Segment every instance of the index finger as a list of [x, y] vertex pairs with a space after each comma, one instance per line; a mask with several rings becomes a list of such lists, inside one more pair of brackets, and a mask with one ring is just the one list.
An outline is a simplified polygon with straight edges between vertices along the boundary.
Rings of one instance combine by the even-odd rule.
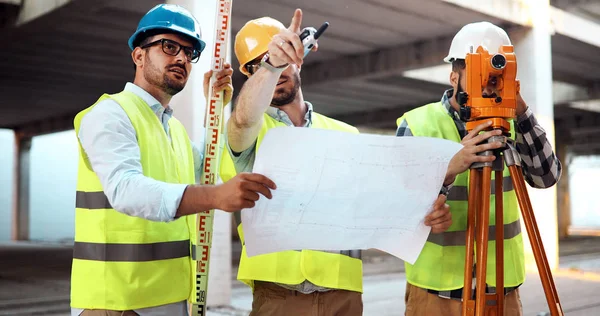
[[259, 183], [272, 189], [276, 189], [276, 185], [275, 184], [272, 180], [265, 176], [261, 174], [255, 173], [248, 173], [246, 177], [247, 180]]
[[488, 139], [493, 136], [496, 136], [501, 135], [502, 131], [500, 130], [493, 130], [491, 131], [490, 131], [480, 134], [473, 138], [474, 143], [477, 144], [478, 144]]
[[467, 134], [463, 140], [467, 140], [472, 138], [478, 135], [479, 133], [480, 132], [491, 125], [492, 121], [487, 121], [483, 123], [476, 126], [472, 131]]
[[299, 33], [300, 32], [300, 28], [302, 21], [302, 13], [301, 9], [296, 9], [290, 25], [288, 29], [293, 32], [295, 33]]
[[220, 70], [218, 74], [217, 75], [217, 79], [219, 80], [225, 77], [230, 76], [233, 74], [233, 69], [229, 68], [225, 68], [225, 69]]

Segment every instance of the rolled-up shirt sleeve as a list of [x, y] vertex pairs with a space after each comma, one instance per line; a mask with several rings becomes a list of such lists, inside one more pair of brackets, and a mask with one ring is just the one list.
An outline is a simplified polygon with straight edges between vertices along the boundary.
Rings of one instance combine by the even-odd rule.
[[83, 117], [78, 134], [79, 140], [93, 170], [97, 175], [110, 204], [117, 211], [129, 215], [153, 221], [168, 222], [173, 220], [187, 185], [167, 183], [144, 176], [141, 161], [139, 146], [137, 142], [135, 130], [124, 110], [114, 100], [104, 100]]

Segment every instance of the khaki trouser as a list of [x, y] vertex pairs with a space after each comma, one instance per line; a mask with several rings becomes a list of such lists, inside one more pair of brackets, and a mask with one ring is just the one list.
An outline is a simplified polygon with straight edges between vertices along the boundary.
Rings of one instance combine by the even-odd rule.
[[85, 310], [79, 315], [82, 316], [138, 316], [138, 314], [132, 311], [122, 311], [102, 310]]
[[309, 294], [303, 294], [299, 292], [286, 289], [272, 283], [255, 281], [255, 289], [253, 295], [252, 311], [249, 316], [356, 316], [361, 316], [363, 311], [362, 294], [357, 292], [342, 290], [334, 290], [326, 292], [316, 292]]
[[[437, 315], [448, 316], [462, 316], [462, 304], [460, 300], [442, 298], [435, 294], [429, 293], [425, 290], [410, 284], [407, 282], [405, 297], [406, 310], [405, 311], [405, 316]], [[519, 288], [505, 295], [504, 306], [504, 316], [522, 316], [522, 306], [519, 294]]]

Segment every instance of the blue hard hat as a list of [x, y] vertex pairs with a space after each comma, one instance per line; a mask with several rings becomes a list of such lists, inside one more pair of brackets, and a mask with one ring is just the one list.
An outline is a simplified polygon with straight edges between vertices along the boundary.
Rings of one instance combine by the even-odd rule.
[[142, 39], [150, 35], [160, 34], [160, 32], [181, 34], [191, 39], [194, 43], [194, 48], [202, 52], [206, 45], [202, 38], [200, 27], [198, 22], [189, 11], [178, 5], [170, 4], [159, 4], [146, 13], [139, 23], [136, 32], [128, 39], [128, 45], [132, 50], [140, 43]]

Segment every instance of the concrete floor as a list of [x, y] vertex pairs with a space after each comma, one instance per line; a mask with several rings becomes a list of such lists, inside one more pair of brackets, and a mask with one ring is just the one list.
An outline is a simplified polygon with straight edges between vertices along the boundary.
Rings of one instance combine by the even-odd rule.
[[[44, 315], [65, 316], [69, 315], [69, 286], [71, 255], [71, 247], [67, 246], [24, 243], [0, 244], [0, 315]], [[560, 242], [560, 269], [553, 274], [565, 315], [581, 316], [586, 315], [600, 315], [600, 238], [572, 238]], [[364, 292], [363, 299], [365, 316], [394, 315], [403, 315], [404, 305], [405, 276], [402, 261], [377, 251], [364, 251]], [[524, 315], [543, 315], [548, 309], [541, 283], [536, 273], [529, 273], [521, 291]], [[214, 316], [225, 315], [247, 315], [250, 308], [252, 298], [249, 288], [232, 279], [232, 295], [231, 306], [212, 308], [208, 315]]]

